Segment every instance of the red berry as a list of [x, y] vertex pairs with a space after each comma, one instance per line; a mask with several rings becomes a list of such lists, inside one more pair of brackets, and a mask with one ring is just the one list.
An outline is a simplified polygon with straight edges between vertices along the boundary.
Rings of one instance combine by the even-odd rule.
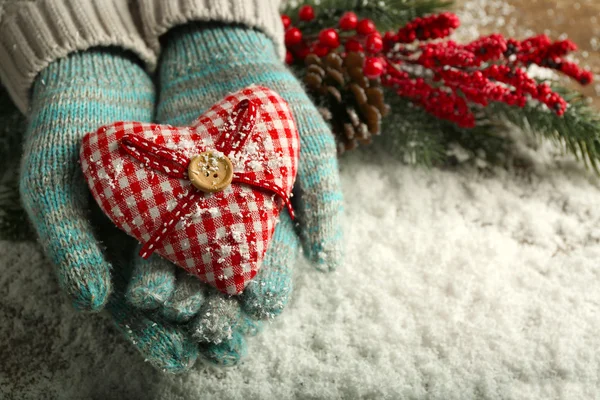
[[345, 44], [345, 48], [347, 51], [358, 52], [362, 52], [363, 48], [360, 42], [354, 39], [348, 39]]
[[363, 71], [366, 77], [370, 79], [374, 79], [380, 76], [384, 71], [384, 67], [383, 62], [378, 58], [374, 57], [370, 57], [365, 60], [364, 68], [363, 66]]
[[291, 52], [287, 50], [285, 58], [285, 62], [290, 65], [293, 64], [294, 60], [294, 58]]
[[302, 41], [303, 36], [301, 31], [297, 28], [290, 28], [285, 34], [285, 44], [288, 46], [292, 46], [298, 44]]
[[580, 84], [585, 85], [586, 85], [590, 84], [593, 80], [593, 75], [590, 71], [584, 70], [579, 77], [578, 81], [579, 79]]
[[291, 23], [291, 19], [288, 15], [282, 14], [281, 16], [281, 20], [283, 24], [285, 30], [286, 30], [290, 27]]
[[300, 20], [305, 21], [310, 21], [314, 19], [315, 15], [313, 7], [309, 5], [304, 5], [306, 6], [302, 6], [299, 10], [299, 16]]
[[386, 32], [383, 38], [385, 48], [390, 49], [394, 47], [395, 43], [399, 41], [398, 35], [395, 34], [391, 32]]
[[317, 56], [322, 57], [326, 56], [329, 52], [330, 51], [329, 47], [321, 44], [316, 44], [313, 49], [313, 54], [314, 52]]
[[367, 51], [374, 53], [376, 53], [380, 52], [383, 48], [383, 41], [380, 35], [376, 32], [368, 36], [366, 40], [365, 44]]
[[340, 43], [339, 40], [339, 36], [336, 30], [331, 28], [323, 29], [319, 34], [319, 43], [330, 48], [334, 48], [338, 47]]
[[376, 30], [375, 24], [374, 24], [372, 20], [368, 19], [363, 19], [358, 22], [356, 29], [358, 33], [365, 36], [375, 32]]
[[348, 31], [357, 28], [358, 18], [356, 14], [350, 11], [344, 13], [340, 19], [339, 24], [340, 29]]

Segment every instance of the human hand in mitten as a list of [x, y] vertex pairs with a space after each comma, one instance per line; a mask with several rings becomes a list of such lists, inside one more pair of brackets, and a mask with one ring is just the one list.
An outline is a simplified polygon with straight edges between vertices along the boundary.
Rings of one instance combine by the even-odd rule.
[[283, 210], [258, 274], [240, 296], [228, 296], [206, 287], [195, 278], [179, 272], [173, 264], [155, 255], [146, 260], [138, 258], [127, 292], [127, 299], [138, 308], [159, 310], [163, 317], [179, 323], [189, 321], [188, 327], [192, 336], [200, 343], [200, 351], [210, 360], [223, 366], [236, 363], [245, 350], [244, 336], [257, 330], [259, 321], [279, 314], [286, 305], [292, 290], [292, 269], [302, 243], [305, 254], [322, 270], [334, 270], [341, 261], [341, 227], [342, 201], [334, 140], [328, 127], [300, 84], [277, 56], [272, 42], [264, 34], [249, 28], [219, 25], [202, 28], [198, 25], [191, 24], [173, 30], [167, 34], [159, 69], [161, 90], [158, 103], [157, 122], [180, 126], [188, 125], [204, 111], [227, 94], [253, 84], [265, 86], [280, 94], [289, 104], [295, 119], [300, 136], [301, 150], [295, 189], [294, 203], [297, 219], [297, 231], [287, 211]]
[[98, 311], [104, 307], [112, 288], [110, 265], [94, 232], [89, 216], [91, 198], [79, 164], [79, 155], [81, 140], [86, 133], [95, 130], [101, 125], [118, 120], [152, 120], [155, 101], [155, 86], [145, 71], [128, 55], [123, 52], [104, 49], [75, 53], [53, 62], [40, 73], [33, 86], [28, 127], [25, 133], [20, 182], [21, 199], [48, 257], [56, 266], [59, 284], [71, 297], [76, 308], [81, 310]]
[[97, 223], [90, 221], [90, 195], [79, 164], [80, 143], [83, 135], [115, 120], [152, 121], [155, 102], [154, 85], [145, 71], [127, 54], [116, 50], [100, 49], [71, 54], [67, 57], [54, 61], [39, 74], [34, 83], [28, 127], [25, 133], [25, 142], [20, 181], [21, 198], [47, 255], [56, 266], [59, 284], [70, 295], [77, 309], [96, 311], [106, 308], [125, 337], [141, 352], [143, 357], [157, 367], [172, 372], [178, 372], [192, 366], [197, 356], [197, 346], [182, 329], [145, 313], [125, 302], [124, 292], [127, 284], [127, 261], [122, 259], [111, 274], [112, 265], [102, 243], [109, 244], [109, 250], [116, 244], [125, 241], [131, 249], [135, 244], [123, 233], [113, 231], [98, 238]]

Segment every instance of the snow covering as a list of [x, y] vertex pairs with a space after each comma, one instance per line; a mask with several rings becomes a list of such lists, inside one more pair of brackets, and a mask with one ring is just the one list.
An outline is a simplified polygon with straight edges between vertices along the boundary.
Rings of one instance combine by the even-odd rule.
[[76, 313], [59, 290], [50, 267], [35, 244], [0, 243], [3, 265], [0, 283], [0, 398], [139, 398], [184, 399], [207, 398], [237, 399], [336, 398], [524, 399], [557, 398], [572, 399], [593, 398], [600, 390], [600, 339], [597, 333], [600, 322], [600, 239], [599, 180], [572, 161], [544, 147], [538, 154], [523, 146], [524, 160], [518, 169], [480, 168], [464, 165], [452, 170], [426, 170], [405, 166], [392, 158], [365, 151], [345, 156], [342, 165], [343, 187], [347, 201], [347, 263], [332, 275], [317, 272], [305, 262], [296, 267], [295, 294], [287, 311], [250, 342], [250, 353], [241, 366], [224, 370], [200, 364], [192, 373], [174, 378], [154, 370], [122, 339], [105, 316]]
[[[240, 366], [223, 370], [201, 364], [185, 376], [167, 376], [153, 369], [120, 337], [106, 316], [76, 313], [59, 290], [51, 268], [37, 245], [0, 242], [0, 399], [76, 398], [185, 399], [334, 399], [338, 398], [405, 399], [592, 399], [600, 392], [600, 208], [600, 179], [548, 146], [535, 151], [521, 143], [519, 168], [489, 168], [480, 160], [449, 170], [426, 170], [405, 166], [393, 158], [365, 150], [344, 156], [341, 167], [346, 204], [347, 257], [345, 265], [335, 274], [321, 274], [304, 262], [296, 266], [295, 293], [286, 312], [249, 343], [249, 355]], [[500, 0], [468, 0], [461, 14], [465, 39], [480, 35], [476, 26], [501, 25], [513, 9]], [[491, 4], [498, 15], [487, 15], [482, 8]]]

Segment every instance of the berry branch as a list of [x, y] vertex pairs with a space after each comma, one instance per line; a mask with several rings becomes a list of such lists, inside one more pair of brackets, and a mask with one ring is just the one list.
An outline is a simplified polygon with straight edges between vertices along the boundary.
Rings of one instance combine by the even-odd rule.
[[[336, 112], [324, 113], [330, 121], [339, 144], [340, 152], [354, 148], [360, 143], [371, 143], [371, 135], [378, 135], [381, 124], [375, 120], [398, 112], [395, 107], [378, 107], [375, 101], [384, 104], [378, 92], [384, 93], [387, 101], [394, 95], [423, 110], [432, 117], [451, 124], [445, 126], [447, 130], [462, 131], [486, 126], [478, 116], [500, 109], [516, 109], [525, 114], [534, 107], [536, 114], [549, 113], [555, 116], [554, 122], [557, 127], [568, 119], [573, 125], [576, 121], [568, 111], [574, 106], [547, 82], [539, 82], [527, 73], [531, 65], [549, 69], [573, 79], [582, 85], [589, 85], [593, 79], [593, 74], [567, 59], [578, 47], [569, 40], [552, 41], [547, 35], [538, 35], [521, 41], [496, 34], [485, 36], [466, 44], [460, 44], [448, 38], [460, 25], [459, 17], [449, 12], [417, 16], [393, 30], [381, 34], [379, 21], [360, 13], [365, 10], [359, 5], [351, 9], [333, 9], [323, 6], [304, 5], [281, 17], [285, 30], [286, 62], [295, 68], [306, 83], [317, 104], [323, 109]], [[571, 139], [565, 138], [564, 142], [571, 151], [580, 155], [585, 152], [588, 161], [600, 156], [589, 143], [570, 146]], [[337, 73], [330, 72], [332, 54], [339, 58]], [[382, 1], [381, 5], [390, 15], [391, 2]], [[357, 73], [357, 53], [360, 57], [362, 75]], [[351, 65], [347, 67], [346, 57], [352, 57]], [[595, 134], [600, 134], [600, 126], [595, 125]], [[561, 132], [555, 130], [561, 136], [573, 131]]]
[[[317, 33], [324, 27], [336, 26], [340, 18], [347, 10], [351, 10], [362, 18], [370, 19], [375, 22], [378, 30], [383, 31], [394, 29], [399, 25], [404, 24], [413, 19], [420, 16], [433, 13], [441, 9], [446, 8], [452, 5], [452, 0], [306, 0], [300, 5], [292, 1], [288, 2], [288, 6], [283, 10], [283, 15], [288, 15], [293, 26], [299, 27], [306, 34]], [[308, 11], [299, 12], [310, 6], [313, 10], [313, 15]]]

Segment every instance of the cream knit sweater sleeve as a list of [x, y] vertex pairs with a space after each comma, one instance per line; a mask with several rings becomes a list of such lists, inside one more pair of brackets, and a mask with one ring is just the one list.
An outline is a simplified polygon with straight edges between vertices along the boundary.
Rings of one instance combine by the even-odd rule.
[[159, 37], [173, 27], [192, 21], [213, 21], [242, 24], [261, 30], [274, 40], [282, 58], [284, 54], [282, 25], [278, 13], [280, 0], [0, 0], [0, 80], [7, 89], [15, 103], [23, 113], [27, 113], [29, 92], [36, 75], [53, 61], [75, 51], [101, 46], [116, 46], [132, 51], [146, 64], [149, 71], [154, 70], [160, 51]]

